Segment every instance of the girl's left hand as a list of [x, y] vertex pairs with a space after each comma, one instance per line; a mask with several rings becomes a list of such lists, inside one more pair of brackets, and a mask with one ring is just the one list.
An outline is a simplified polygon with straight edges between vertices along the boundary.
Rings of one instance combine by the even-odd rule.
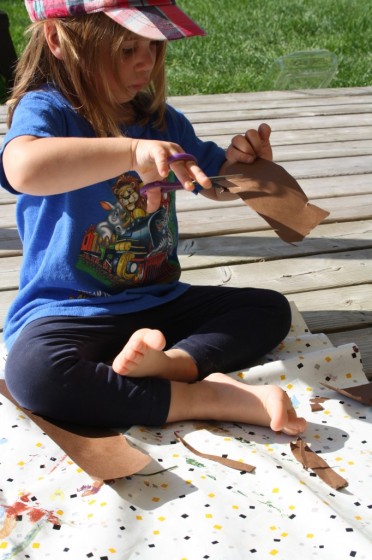
[[272, 160], [273, 158], [272, 148], [270, 142], [271, 129], [269, 125], [264, 123], [259, 126], [258, 130], [250, 129], [246, 131], [245, 135], [238, 135], [233, 137], [230, 145], [226, 153], [226, 158], [229, 163], [241, 162], [244, 163], [253, 163], [258, 158]]

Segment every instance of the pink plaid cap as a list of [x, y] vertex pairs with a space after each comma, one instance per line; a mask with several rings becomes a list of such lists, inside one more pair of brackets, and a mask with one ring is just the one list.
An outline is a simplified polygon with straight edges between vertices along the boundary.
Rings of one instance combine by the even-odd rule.
[[24, 0], [31, 21], [37, 21], [50, 18], [61, 18], [99, 12], [103, 12], [123, 27], [141, 36], [155, 40], [172, 40], [200, 35], [206, 35], [204, 31], [177, 6], [175, 0], [42, 0]]

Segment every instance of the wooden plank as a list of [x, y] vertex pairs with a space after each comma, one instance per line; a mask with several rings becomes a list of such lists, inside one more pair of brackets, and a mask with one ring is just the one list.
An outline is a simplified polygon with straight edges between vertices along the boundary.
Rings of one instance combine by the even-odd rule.
[[214, 111], [210, 109], [208, 111], [192, 112], [185, 113], [189, 117], [193, 124], [227, 123], [243, 121], [247, 121], [264, 119], [273, 120], [293, 118], [297, 121], [306, 118], [309, 122], [309, 118], [314, 119], [325, 118], [330, 119], [335, 116], [347, 117], [351, 122], [352, 117], [357, 116], [367, 124], [369, 119], [370, 124], [371, 103], [358, 104], [319, 106], [311, 106], [301, 107], [297, 106], [283, 107], [266, 107], [262, 108], [256, 107], [250, 108], [234, 108], [230, 105], [229, 109]]
[[[0, 258], [18, 255], [22, 255], [22, 245], [16, 228], [0, 228]], [[0, 267], [2, 263], [0, 259]]]
[[[256, 128], [261, 123], [263, 119], [276, 131], [285, 130], [301, 130], [316, 129], [320, 130], [329, 128], [356, 127], [371, 126], [371, 113], [365, 114], [347, 115], [347, 114], [328, 116], [315, 116], [310, 119], [309, 117], [298, 117], [269, 119], [266, 114], [260, 118], [244, 119], [240, 121], [234, 120], [227, 122], [196, 123], [192, 120], [197, 135], [203, 138], [216, 134], [238, 134], [250, 127]], [[244, 127], [241, 125], [244, 121]]]
[[[14, 290], [13, 291], [9, 291], [1, 292], [0, 295], [0, 332], [2, 332], [4, 327], [5, 319], [8, 310], [11, 303], [14, 299], [18, 291]], [[1, 336], [0, 339], [1, 341]]]
[[179, 258], [183, 270], [220, 266], [237, 263], [262, 262], [276, 259], [291, 258], [302, 256], [309, 256], [317, 254], [372, 248], [372, 221], [351, 222], [320, 225], [302, 242], [294, 245], [285, 243], [272, 231], [266, 231], [235, 234], [213, 237], [202, 237], [191, 239], [181, 239], [179, 246]]
[[366, 328], [372, 326], [372, 284], [345, 286], [335, 288], [320, 290], [313, 292], [309, 291], [300, 293], [292, 293], [287, 296], [289, 300], [294, 302], [303, 316], [312, 333], [329, 333], [360, 328]]
[[258, 286], [262, 288], [274, 289], [285, 294], [289, 294], [308, 291], [315, 291], [338, 287], [367, 284], [371, 281], [372, 273], [372, 249], [365, 250], [331, 253], [293, 259], [284, 259], [261, 263], [238, 264], [184, 271], [181, 276], [182, 281], [192, 284], [242, 287], [247, 286]]
[[168, 103], [192, 118], [203, 113], [207, 114], [220, 112], [225, 114], [231, 111], [241, 110], [248, 111], [257, 110], [270, 112], [274, 110], [288, 110], [298, 109], [298, 113], [307, 109], [325, 112], [331, 111], [338, 107], [343, 107], [343, 112], [348, 112], [348, 108], [352, 108], [361, 107], [363, 112], [372, 102], [372, 93], [360, 97], [345, 95], [337, 97], [330, 97], [326, 96], [315, 98], [308, 96], [283, 100], [274, 95], [269, 99], [265, 99], [264, 104], [262, 99], [258, 99], [248, 94], [238, 99], [222, 97], [217, 96], [211, 99], [205, 100], [199, 97], [199, 103], [192, 98], [184, 102], [175, 96], [168, 99]]
[[324, 153], [329, 158], [346, 158], [358, 156], [371, 156], [372, 152], [372, 137], [365, 140], [347, 141], [341, 142], [337, 141], [333, 142], [324, 142], [301, 144], [293, 144], [290, 146], [276, 146], [273, 151], [275, 161], [280, 162], [288, 160], [295, 161], [299, 161], [320, 159], [324, 158]]
[[[222, 202], [220, 208], [213, 208], [206, 210], [197, 210], [196, 205], [194, 212], [180, 212], [178, 216], [180, 235], [183, 238], [219, 235], [231, 233], [237, 233], [269, 229], [267, 223], [257, 214], [243, 203], [241, 202], [240, 206], [229, 207]], [[325, 219], [323, 223], [330, 223], [338, 221], [368, 220], [372, 218], [372, 207], [370, 195], [359, 195], [357, 196], [343, 197], [322, 199], [318, 201], [317, 199], [312, 200], [313, 203], [330, 212], [330, 215]]]
[[[5, 292], [11, 290], [17, 290], [19, 282], [19, 274], [22, 258], [21, 256], [12, 256], [0, 260], [0, 292], [4, 291]], [[1, 294], [1, 299], [3, 299], [3, 294]]]
[[236, 93], [212, 94], [205, 94], [186, 96], [177, 96], [169, 97], [168, 100], [171, 103], [177, 103], [181, 106], [195, 105], [199, 105], [204, 102], [208, 103], [212, 103], [218, 100], [227, 104], [232, 101], [239, 101], [247, 99], [259, 101], [261, 104], [269, 102], [274, 98], [283, 102], [291, 100], [327, 98], [333, 99], [346, 96], [353, 97], [362, 100], [366, 96], [372, 95], [372, 86], [364, 86], [362, 87], [340, 88], [323, 88], [307, 90], [284, 90]]
[[[270, 139], [274, 152], [274, 159], [278, 160], [277, 147], [287, 146], [289, 147], [294, 144], [308, 144], [321, 143], [328, 145], [337, 142], [360, 140], [367, 140], [372, 138], [372, 126], [361, 126], [357, 127], [349, 126], [344, 126], [341, 128], [333, 128], [331, 127], [320, 129], [307, 128], [309, 129], [276, 130], [276, 124], [271, 122], [272, 131]], [[203, 139], [212, 141], [226, 149], [230, 144], [231, 140], [234, 135], [243, 133], [250, 127], [252, 123], [245, 123], [240, 126], [240, 130], [233, 133], [229, 131], [223, 132], [216, 131], [206, 134]], [[322, 157], [328, 152], [326, 150]]]

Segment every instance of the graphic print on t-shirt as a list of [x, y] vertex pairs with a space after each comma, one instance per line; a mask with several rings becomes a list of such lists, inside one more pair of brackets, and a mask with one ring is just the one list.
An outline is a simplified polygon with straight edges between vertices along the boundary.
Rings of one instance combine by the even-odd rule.
[[99, 223], [91, 224], [87, 229], [81, 244], [77, 268], [90, 274], [113, 294], [127, 287], [170, 282], [179, 278], [180, 273], [178, 259], [173, 255], [177, 240], [177, 235], [174, 217], [174, 200], [170, 194], [163, 194], [160, 208], [150, 215], [146, 211], [146, 199], [138, 194], [143, 182], [137, 177], [130, 174], [123, 174], [117, 181], [112, 190], [114, 197], [110, 200], [103, 200], [99, 203], [103, 211], [103, 219]]

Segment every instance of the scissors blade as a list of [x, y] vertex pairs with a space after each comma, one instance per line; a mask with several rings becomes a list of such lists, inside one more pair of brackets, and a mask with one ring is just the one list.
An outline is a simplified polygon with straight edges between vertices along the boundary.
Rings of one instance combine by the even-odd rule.
[[[208, 179], [211, 179], [209, 180], [214, 181], [226, 179], [240, 178], [244, 176], [243, 175], [242, 173], [237, 173], [239, 174], [222, 175], [216, 176], [209, 176]], [[194, 183], [197, 181], [193, 181]]]

